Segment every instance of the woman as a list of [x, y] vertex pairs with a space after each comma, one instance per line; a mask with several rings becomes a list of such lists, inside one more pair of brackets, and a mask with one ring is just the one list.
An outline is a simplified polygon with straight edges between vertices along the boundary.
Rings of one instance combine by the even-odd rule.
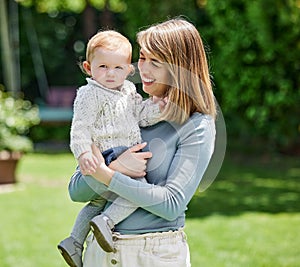
[[[208, 165], [214, 149], [215, 133], [215, 122], [216, 110], [205, 52], [201, 38], [195, 27], [184, 19], [179, 18], [169, 20], [151, 27], [138, 33], [137, 40], [140, 46], [140, 55], [138, 63], [138, 67], [145, 92], [165, 103], [164, 110], [162, 114], [164, 120], [155, 125], [142, 129], [142, 138], [148, 144], [140, 144], [129, 149], [107, 167], [99, 151], [93, 146], [93, 150], [99, 161], [99, 166], [95, 172], [80, 178], [74, 175], [71, 180], [69, 190], [71, 198], [75, 201], [88, 201], [96, 194], [101, 195], [120, 196], [141, 207], [115, 227], [114, 240], [115, 252], [107, 253], [98, 248], [96, 241], [91, 237], [85, 254], [84, 265], [88, 267], [105, 266], [116, 266], [135, 267], [139, 266], [176, 267], [190, 266], [190, 260], [189, 249], [183, 229], [185, 224], [185, 212], [187, 205], [195, 192]], [[146, 175], [148, 183], [143, 183], [131, 178]], [[147, 152], [138, 152], [142, 148]]]

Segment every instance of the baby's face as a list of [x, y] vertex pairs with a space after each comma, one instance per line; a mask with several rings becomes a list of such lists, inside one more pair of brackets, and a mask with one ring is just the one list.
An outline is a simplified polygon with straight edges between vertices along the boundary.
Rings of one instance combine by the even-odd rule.
[[93, 57], [90, 63], [91, 77], [103, 86], [107, 88], [117, 90], [123, 85], [124, 81], [130, 72], [130, 62], [128, 62], [129, 56], [121, 51], [113, 51], [107, 50], [100, 48], [96, 48], [93, 54]]

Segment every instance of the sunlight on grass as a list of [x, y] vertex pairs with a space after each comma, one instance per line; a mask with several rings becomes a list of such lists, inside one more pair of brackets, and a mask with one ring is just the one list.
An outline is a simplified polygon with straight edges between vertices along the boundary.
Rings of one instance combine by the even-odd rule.
[[0, 194], [0, 213], [6, 216], [1, 215], [0, 225], [1, 229], [0, 246], [0, 267], [13, 267], [18, 266], [27, 267], [62, 267], [66, 265], [59, 254], [56, 248], [57, 243], [69, 233], [75, 217], [82, 204], [73, 203], [69, 198], [67, 192], [67, 187], [69, 179], [74, 169], [76, 164], [71, 154], [46, 155], [40, 154], [24, 155], [19, 165], [17, 175], [19, 183], [13, 186], [11, 192]]
[[243, 266], [252, 267], [265, 266], [280, 267], [285, 266], [296, 267], [300, 261], [299, 246], [300, 248], [300, 232], [298, 231], [300, 223], [300, 214], [281, 214], [273, 215], [261, 213], [246, 213], [239, 216], [231, 216], [233, 217], [215, 215], [204, 218], [192, 219], [187, 220], [186, 231], [191, 250], [192, 266], [202, 266], [227, 267]]

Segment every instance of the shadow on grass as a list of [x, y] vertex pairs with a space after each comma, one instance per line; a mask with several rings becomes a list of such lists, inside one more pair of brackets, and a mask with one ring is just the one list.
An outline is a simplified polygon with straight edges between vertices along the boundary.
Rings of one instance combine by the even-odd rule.
[[241, 213], [254, 211], [256, 212], [279, 213], [285, 212], [286, 213], [300, 212], [300, 162], [299, 158], [289, 158], [281, 156], [266, 158], [241, 155], [232, 157], [228, 152], [220, 172], [214, 183], [204, 192], [197, 192], [188, 206], [187, 216], [191, 218], [207, 216], [213, 214], [232, 215], [236, 215]]

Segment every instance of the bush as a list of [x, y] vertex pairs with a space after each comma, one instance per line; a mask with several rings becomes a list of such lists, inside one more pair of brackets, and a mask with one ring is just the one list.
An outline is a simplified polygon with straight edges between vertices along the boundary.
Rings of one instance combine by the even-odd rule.
[[217, 94], [225, 116], [231, 124], [228, 128], [229, 134], [237, 135], [248, 139], [253, 136], [265, 139], [265, 143], [282, 147], [288, 146], [299, 141], [299, 113], [300, 93], [299, 89], [300, 81], [300, 47], [299, 43], [300, 27], [300, 8], [295, 1], [268, 0], [260, 1], [233, 0], [223, 1], [212, 0], [207, 2], [207, 11], [210, 18], [211, 26], [206, 33], [210, 40], [212, 53], [211, 63], [213, 67]]
[[19, 98], [17, 100], [8, 94], [0, 90], [0, 151], [3, 150], [25, 152], [29, 152], [32, 148], [32, 142], [28, 136], [26, 136], [31, 126], [35, 125], [39, 123], [38, 109], [31, 104], [30, 102]]

